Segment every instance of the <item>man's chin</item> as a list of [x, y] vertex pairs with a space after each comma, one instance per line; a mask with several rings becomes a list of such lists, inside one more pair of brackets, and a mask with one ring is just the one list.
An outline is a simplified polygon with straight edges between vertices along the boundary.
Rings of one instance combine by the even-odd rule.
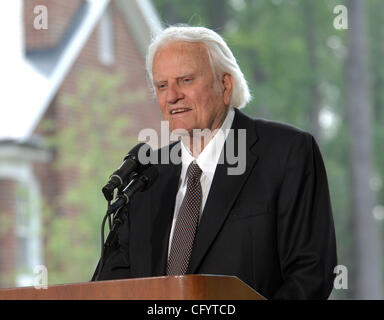
[[176, 128], [172, 130], [170, 130], [170, 133], [171, 137], [177, 138], [181, 138], [183, 139], [189, 137], [190, 137], [190, 132], [192, 132], [193, 131], [189, 131], [183, 128]]
[[188, 135], [189, 135], [193, 128], [190, 128], [192, 127], [181, 123], [174, 123], [170, 122], [169, 125], [169, 129], [171, 133], [174, 133], [181, 136]]

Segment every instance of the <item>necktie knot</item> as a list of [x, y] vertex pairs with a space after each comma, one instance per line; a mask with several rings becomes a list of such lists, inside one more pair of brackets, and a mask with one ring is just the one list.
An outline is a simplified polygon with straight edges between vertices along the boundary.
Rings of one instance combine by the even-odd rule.
[[198, 165], [194, 160], [189, 166], [187, 172], [188, 181], [189, 180], [195, 181], [200, 179], [202, 172], [202, 171]]

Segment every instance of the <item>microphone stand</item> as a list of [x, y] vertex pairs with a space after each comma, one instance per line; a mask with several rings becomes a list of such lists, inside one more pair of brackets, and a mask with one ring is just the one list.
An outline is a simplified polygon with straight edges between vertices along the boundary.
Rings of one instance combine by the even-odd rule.
[[[158, 174], [156, 167], [149, 166], [142, 174], [135, 173], [134, 177], [132, 177], [131, 181], [123, 190], [119, 190], [114, 202], [111, 204], [109, 200], [107, 211], [102, 223], [102, 229], [101, 233], [102, 243], [102, 247], [101, 256], [91, 281], [98, 281], [105, 263], [111, 250], [119, 245], [118, 238], [118, 229], [124, 222], [125, 218], [127, 218], [130, 204], [130, 199], [136, 192], [141, 191], [151, 185], [153, 181], [157, 178]], [[114, 214], [113, 218], [112, 227], [104, 244], [104, 229], [105, 223], [108, 217], [110, 223], [110, 215]]]
[[[108, 208], [106, 213], [103, 219], [101, 231], [102, 246], [101, 255], [98, 264], [94, 273], [92, 277], [91, 281], [98, 281], [103, 268], [104, 264], [113, 248], [118, 245], [118, 231], [119, 227], [123, 224], [125, 219], [127, 216], [129, 209], [129, 201], [125, 206], [121, 207], [114, 211], [110, 212], [110, 201], [108, 201]], [[110, 231], [104, 243], [104, 230], [107, 217], [109, 220]], [[111, 225], [110, 215], [113, 215], [112, 228]]]

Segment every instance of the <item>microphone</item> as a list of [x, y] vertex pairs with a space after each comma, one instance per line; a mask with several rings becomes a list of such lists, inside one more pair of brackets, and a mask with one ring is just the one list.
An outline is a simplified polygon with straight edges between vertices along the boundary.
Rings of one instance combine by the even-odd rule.
[[144, 145], [152, 152], [151, 148], [148, 144], [144, 143], [139, 143], [129, 151], [129, 153], [124, 157], [123, 162], [119, 168], [114, 172], [112, 174], [109, 178], [108, 182], [102, 189], [103, 194], [107, 201], [111, 201], [113, 198], [113, 193], [116, 188], [124, 186], [129, 175], [141, 166], [141, 164], [138, 158], [139, 151]]
[[131, 197], [136, 193], [140, 191], [144, 191], [148, 189], [154, 182], [158, 176], [158, 172], [157, 168], [150, 164], [149, 167], [139, 174], [137, 173], [133, 174], [132, 179], [125, 189], [121, 193], [118, 197], [110, 206], [107, 212], [109, 214], [115, 211], [123, 206], [129, 202]]

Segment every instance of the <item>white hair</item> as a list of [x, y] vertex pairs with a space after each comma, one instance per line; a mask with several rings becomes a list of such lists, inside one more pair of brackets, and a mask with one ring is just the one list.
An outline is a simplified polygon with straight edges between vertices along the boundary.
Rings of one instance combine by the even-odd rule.
[[162, 31], [159, 35], [154, 38], [149, 46], [146, 61], [146, 67], [149, 80], [153, 90], [154, 90], [152, 68], [154, 56], [159, 48], [167, 44], [180, 41], [202, 43], [206, 46], [212, 68], [218, 77], [224, 73], [232, 75], [234, 81], [234, 85], [230, 101], [230, 106], [241, 108], [245, 106], [251, 99], [251, 97], [247, 83], [241, 70], [233, 54], [228, 46], [221, 36], [212, 30], [202, 27], [176, 26], [171, 26]]

